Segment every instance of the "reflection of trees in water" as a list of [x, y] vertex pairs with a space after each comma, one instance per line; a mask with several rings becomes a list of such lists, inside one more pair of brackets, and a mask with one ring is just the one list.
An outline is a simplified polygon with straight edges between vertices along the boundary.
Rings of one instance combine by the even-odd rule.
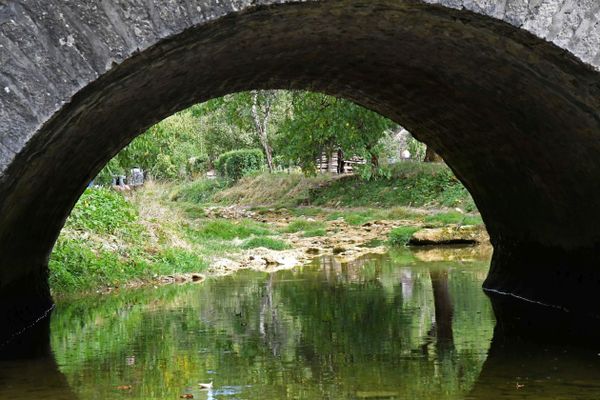
[[259, 331], [265, 345], [270, 349], [273, 356], [278, 357], [280, 354], [281, 345], [286, 342], [287, 332], [288, 326], [279, 315], [279, 310], [278, 305], [274, 303], [273, 282], [274, 275], [270, 274], [264, 285], [264, 292], [262, 298], [259, 316]]
[[[487, 344], [485, 339], [481, 341], [481, 348], [456, 351], [453, 340], [453, 309], [448, 269], [400, 269], [379, 264], [370, 268], [369, 263], [362, 263], [360, 279], [355, 278], [353, 269], [342, 264], [337, 267], [339, 275], [349, 271], [347, 276], [337, 276], [324, 269], [322, 279], [316, 278], [298, 287], [281, 286], [281, 297], [290, 313], [306, 313], [307, 319], [302, 325], [302, 340], [301, 353], [310, 363], [314, 376], [326, 377], [333, 370], [339, 376], [355, 376], [359, 370], [368, 375], [375, 373], [377, 377], [370, 377], [396, 391], [398, 378], [404, 381], [402, 390], [406, 393], [437, 391], [439, 396], [454, 396], [468, 389], [476, 377], [484, 357]], [[416, 354], [422, 354], [424, 344], [430, 342], [430, 349], [426, 351], [426, 358], [418, 360]], [[476, 295], [483, 302], [478, 282], [470, 282], [477, 287]], [[344, 355], [343, 359], [329, 357], [337, 351]], [[465, 277], [457, 274], [457, 281], [464, 281]], [[458, 324], [465, 323], [463, 317]]]
[[[485, 336], [474, 343], [479, 312], [485, 312], [479, 290], [479, 282], [462, 273], [443, 268], [401, 269], [382, 266], [375, 272], [366, 270], [360, 279], [345, 278], [329, 279], [325, 271], [308, 273], [288, 272], [271, 275], [248, 274], [196, 287], [176, 287], [147, 292], [145, 299], [139, 292], [90, 300], [61, 309], [54, 321], [53, 344], [65, 376], [49, 352], [47, 331], [23, 346], [29, 351], [14, 351], [9, 362], [0, 360], [0, 398], [27, 399], [45, 396], [54, 399], [75, 399], [74, 390], [83, 398], [114, 398], [116, 384], [132, 384], [135, 388], [126, 394], [126, 398], [178, 398], [182, 388], [203, 378], [213, 378], [202, 374], [211, 369], [219, 372], [213, 377], [220, 385], [235, 384], [253, 385], [244, 394], [244, 398], [346, 398], [372, 394], [369, 390], [392, 393], [401, 398], [467, 398], [471, 399], [516, 398], [534, 394], [539, 398], [572, 398], [574, 392], [581, 398], [600, 398], [600, 361], [596, 352], [562, 347], [538, 346], [502, 336], [497, 331], [482, 369], [482, 353], [488, 348]], [[421, 346], [428, 341], [427, 352], [421, 353]], [[264, 394], [266, 384], [271, 392]]]
[[445, 343], [449, 345], [453, 345], [453, 332], [452, 328], [453, 312], [453, 306], [448, 284], [448, 270], [430, 270], [430, 278], [432, 285], [435, 313], [435, 317], [434, 330], [438, 343]]
[[[110, 386], [117, 375], [125, 384], [129, 379], [153, 383], [139, 390], [141, 398], [158, 386], [164, 395], [175, 395], [175, 388], [200, 378], [199, 371], [218, 370], [221, 378], [229, 375], [243, 380], [235, 384], [260, 385], [267, 383], [278, 392], [270, 395], [279, 398], [298, 397], [347, 397], [372, 385], [383, 390], [402, 392], [404, 396], [421, 397], [434, 393], [437, 398], [451, 398], [465, 391], [477, 376], [487, 344], [486, 340], [461, 346], [443, 356], [438, 343], [433, 342], [429, 353], [423, 356], [420, 350], [434, 321], [450, 320], [450, 330], [458, 340], [473, 326], [472, 315], [463, 313], [461, 306], [453, 313], [451, 304], [444, 314], [435, 303], [436, 297], [450, 301], [453, 291], [459, 290], [471, 306], [481, 307], [480, 283], [463, 274], [442, 276], [438, 291], [428, 268], [398, 268], [397, 264], [366, 261], [356, 265], [330, 263], [324, 269], [284, 271], [271, 275], [246, 272], [216, 281], [208, 281], [201, 286], [162, 288], [144, 296], [126, 294], [84, 305], [64, 308], [53, 323], [57, 328], [53, 340], [59, 359], [68, 361], [65, 371], [71, 381], [77, 379], [79, 393], [95, 391], [85, 385]], [[135, 348], [135, 366], [127, 366], [125, 362], [131, 354]], [[447, 370], [453, 365], [446, 358], [462, 367], [460, 374]], [[121, 319], [108, 319], [120, 309]], [[468, 285], [475, 289], [462, 293]]]
[[432, 269], [429, 273], [432, 289], [434, 308], [434, 315], [432, 324], [427, 337], [422, 346], [422, 350], [425, 355], [429, 355], [431, 351], [430, 346], [435, 343], [435, 350], [441, 359], [448, 359], [454, 349], [453, 318], [454, 311], [448, 283], [448, 270]]

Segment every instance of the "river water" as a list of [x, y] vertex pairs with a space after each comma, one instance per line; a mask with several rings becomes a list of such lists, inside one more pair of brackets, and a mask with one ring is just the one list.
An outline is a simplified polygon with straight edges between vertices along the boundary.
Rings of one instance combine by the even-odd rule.
[[[490, 302], [481, 289], [490, 261], [484, 257], [460, 257], [452, 262], [437, 255], [425, 257], [405, 250], [382, 255], [368, 256], [350, 264], [341, 264], [330, 258], [315, 260], [314, 264], [271, 274], [247, 271], [193, 285], [150, 288], [59, 303], [50, 322], [49, 351], [40, 350], [35, 356], [0, 361], [0, 399], [177, 399], [186, 394], [199, 399], [600, 399], [600, 355], [597, 349], [578, 350], [510, 343], [494, 336], [495, 318]], [[199, 388], [198, 382], [214, 382], [210, 390]]]

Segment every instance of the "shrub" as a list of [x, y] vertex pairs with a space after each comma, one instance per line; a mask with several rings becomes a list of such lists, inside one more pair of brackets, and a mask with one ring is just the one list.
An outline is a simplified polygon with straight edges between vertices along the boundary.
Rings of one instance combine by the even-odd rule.
[[419, 228], [410, 226], [403, 226], [401, 227], [397, 227], [390, 231], [388, 240], [391, 245], [398, 246], [404, 246], [408, 244], [412, 236], [415, 232], [419, 230]]
[[228, 152], [221, 155], [217, 160], [215, 164], [217, 171], [222, 175], [234, 180], [238, 180], [243, 177], [247, 173], [260, 170], [264, 165], [264, 156], [261, 150], [257, 149], [251, 149], [249, 150], [237, 150]]
[[119, 229], [127, 227], [137, 219], [137, 214], [135, 208], [126, 200], [122, 194], [103, 188], [92, 188], [85, 191], [74, 208], [67, 222], [67, 227], [77, 230], [87, 230], [98, 233], [113, 234]]
[[219, 156], [214, 163], [215, 169], [220, 176], [224, 177], [227, 175], [226, 172], [225, 166], [227, 161], [231, 155], [231, 152], [226, 152]]
[[197, 156], [189, 158], [188, 163], [188, 168], [191, 174], [195, 174], [202, 173], [208, 171], [210, 163], [209, 156], [202, 154]]
[[127, 281], [134, 277], [146, 277], [149, 264], [138, 256], [123, 257], [116, 252], [110, 250], [92, 249], [89, 242], [82, 239], [60, 238], [55, 245], [49, 264], [49, 283], [54, 293], [64, 294], [76, 291], [84, 291], [97, 287], [116, 285]]

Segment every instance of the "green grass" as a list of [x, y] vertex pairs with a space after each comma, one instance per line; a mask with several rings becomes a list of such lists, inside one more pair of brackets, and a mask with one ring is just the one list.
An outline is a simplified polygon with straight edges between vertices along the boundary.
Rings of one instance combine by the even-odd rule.
[[174, 190], [170, 195], [170, 199], [174, 201], [186, 202], [200, 204], [210, 202], [215, 194], [225, 189], [231, 185], [231, 181], [226, 179], [218, 178], [216, 179], [201, 179], [181, 185]]
[[421, 228], [409, 226], [401, 226], [403, 227], [398, 227], [391, 230], [388, 237], [388, 241], [390, 245], [397, 246], [404, 246], [408, 244], [413, 234]]
[[209, 201], [227, 204], [242, 204], [256, 207], [267, 206], [272, 208], [288, 207], [294, 216], [316, 216], [325, 213], [320, 207], [375, 208], [392, 208], [397, 207], [460, 208], [467, 212], [477, 211], [475, 205], [470, 195], [444, 163], [401, 162], [392, 166], [390, 177], [370, 180], [364, 180], [357, 176], [347, 176], [343, 177], [322, 174], [312, 177], [307, 177], [299, 173], [263, 173], [244, 178], [231, 187], [229, 181], [204, 179], [186, 184], [173, 192], [172, 199], [202, 204]]
[[394, 165], [390, 179], [381, 179], [366, 181], [354, 176], [334, 180], [327, 184], [312, 190], [310, 199], [313, 206], [357, 207], [390, 207], [401, 206], [424, 207], [458, 207], [468, 212], [476, 210], [474, 202], [465, 188], [454, 176], [450, 169], [443, 164], [405, 162]]
[[85, 292], [102, 287], [119, 286], [134, 279], [149, 280], [157, 276], [175, 273], [192, 272], [201, 272], [207, 268], [208, 263], [195, 253], [180, 249], [167, 249], [151, 258], [145, 259], [139, 254], [131, 254], [127, 257], [111, 251], [101, 250], [93, 251], [85, 240], [66, 238], [60, 238], [56, 245], [49, 266], [50, 270], [49, 281], [54, 294], [63, 295], [78, 292]]
[[247, 219], [235, 220], [216, 219], [212, 220], [206, 220], [197, 228], [187, 228], [188, 237], [192, 239], [196, 242], [204, 240], [217, 239], [222, 240], [245, 239], [251, 236], [266, 236], [276, 234], [268, 229], [266, 224]]
[[310, 204], [310, 193], [313, 188], [322, 184], [332, 178], [330, 176], [322, 174], [312, 177], [307, 177], [299, 173], [265, 173], [261, 174], [248, 176], [243, 178], [230, 188], [215, 194], [213, 201], [226, 204], [238, 204], [255, 206], [266, 205], [273, 207], [295, 207], [299, 205], [306, 205]]
[[290, 223], [282, 230], [286, 233], [295, 233], [303, 231], [314, 231], [320, 229], [325, 229], [325, 223], [321, 221], [311, 221], [304, 219], [296, 219]]
[[281, 240], [268, 237], [255, 237], [250, 239], [246, 240], [242, 246], [243, 249], [251, 249], [261, 247], [267, 248], [273, 250], [285, 250], [291, 247], [285, 242]]
[[[170, 247], [170, 242], [166, 228], [173, 225], [173, 221], [161, 221], [161, 229], [155, 231], [158, 240], [157, 244], [149, 246], [150, 239], [145, 226], [141, 224], [138, 209], [120, 193], [105, 189], [94, 188], [86, 191], [79, 200], [67, 222], [63, 231], [53, 250], [49, 263], [49, 280], [52, 291], [56, 295], [91, 291], [95, 289], [111, 286], [118, 286], [135, 279], [150, 280], [157, 275], [162, 275], [180, 272], [199, 272], [206, 268], [205, 253]], [[194, 212], [199, 213], [197, 207]]]
[[319, 237], [326, 236], [327, 232], [325, 229], [314, 229], [310, 230], [304, 231], [303, 235], [301, 236], [309, 238], [310, 237]]
[[293, 209], [292, 208], [291, 212], [294, 216], [299, 217], [305, 216], [306, 217], [315, 217], [321, 215], [325, 213], [325, 211], [320, 208], [308, 207], [298, 207]]
[[331, 221], [342, 218], [350, 225], [362, 225], [368, 222], [379, 220], [399, 220], [408, 219], [413, 220], [422, 218], [422, 215], [408, 210], [401, 207], [397, 207], [389, 209], [375, 209], [353, 210], [345, 210], [335, 211], [328, 214], [327, 220]]
[[187, 218], [192, 219], [197, 219], [206, 217], [206, 214], [205, 209], [196, 204], [188, 203], [184, 203], [183, 207], [182, 205], [182, 210], [183, 210]]
[[454, 224], [469, 225], [478, 225], [483, 223], [481, 217], [477, 215], [468, 215], [460, 213], [455, 211], [450, 211], [452, 212], [439, 213], [428, 216], [424, 218], [424, 223], [432, 224], [437, 226]]
[[191, 251], [177, 248], [169, 248], [160, 253], [155, 259], [154, 263], [150, 265], [151, 272], [156, 275], [163, 275], [175, 273], [196, 272], [200, 272], [206, 269], [209, 264], [205, 259], [196, 253]]

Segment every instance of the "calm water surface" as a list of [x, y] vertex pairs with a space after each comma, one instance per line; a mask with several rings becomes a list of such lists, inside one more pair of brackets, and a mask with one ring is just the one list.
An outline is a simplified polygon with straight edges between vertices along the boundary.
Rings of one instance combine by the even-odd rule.
[[[339, 264], [328, 258], [301, 268], [269, 274], [246, 271], [197, 285], [163, 287], [90, 298], [59, 304], [51, 319], [49, 355], [40, 357], [0, 362], [0, 399], [177, 399], [185, 393], [199, 399], [595, 399], [600, 398], [600, 350], [532, 347], [494, 337], [495, 318], [489, 301], [480, 288], [489, 264], [489, 260], [437, 261], [438, 255], [415, 256], [407, 251], [380, 256], [367, 257], [352, 264]], [[200, 390], [198, 382], [215, 382], [212, 390]]]

